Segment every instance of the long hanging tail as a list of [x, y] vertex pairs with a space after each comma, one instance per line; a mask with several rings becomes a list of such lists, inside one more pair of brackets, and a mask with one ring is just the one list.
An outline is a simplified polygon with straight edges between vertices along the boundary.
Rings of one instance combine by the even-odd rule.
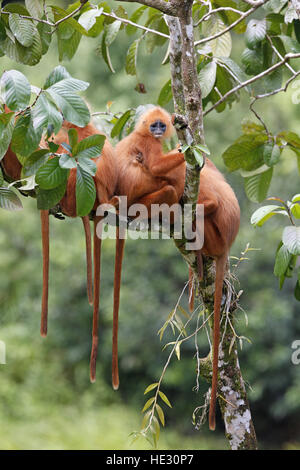
[[85, 216], [81, 218], [83, 223], [85, 233], [86, 247], [86, 255], [87, 277], [87, 292], [88, 300], [90, 305], [93, 305], [93, 289], [92, 282], [93, 284], [92, 275], [92, 256], [91, 251], [92, 253], [91, 232], [90, 225], [89, 216]]
[[98, 238], [96, 231], [98, 222], [100, 221], [102, 217], [95, 216], [94, 223], [94, 288], [93, 311], [93, 317], [92, 340], [92, 344], [90, 362], [90, 381], [93, 383], [96, 379], [96, 365], [98, 346], [98, 340], [99, 318], [99, 308], [100, 286], [100, 275], [101, 243], [101, 238]]
[[41, 323], [40, 330], [41, 336], [44, 337], [47, 335], [48, 308], [48, 303], [49, 281], [49, 210], [40, 210], [41, 224], [42, 244], [43, 266], [43, 279], [42, 300]]
[[226, 266], [227, 260], [227, 253], [216, 260], [216, 274], [215, 283], [214, 306], [214, 317], [213, 340], [213, 351], [212, 382], [210, 403], [209, 414], [209, 429], [213, 431], [215, 430], [215, 423], [216, 401], [217, 394], [218, 376], [218, 356], [219, 352], [220, 332], [220, 314], [222, 298], [222, 292]]
[[125, 239], [119, 239], [119, 227], [117, 227], [116, 234], [116, 247], [115, 262], [114, 285], [114, 291], [113, 314], [113, 325], [112, 348], [112, 381], [113, 389], [116, 390], [119, 388], [118, 355], [118, 318], [119, 310], [120, 296], [121, 276], [123, 255], [124, 253]]

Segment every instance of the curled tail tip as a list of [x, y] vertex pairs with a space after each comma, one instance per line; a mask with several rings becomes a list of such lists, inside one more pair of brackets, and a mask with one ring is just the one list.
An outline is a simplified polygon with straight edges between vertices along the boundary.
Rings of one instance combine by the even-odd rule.
[[90, 374], [90, 381], [91, 383], [95, 383], [96, 381], [96, 377]]
[[47, 336], [47, 329], [46, 331], [42, 330], [40, 332], [41, 337], [46, 338]]

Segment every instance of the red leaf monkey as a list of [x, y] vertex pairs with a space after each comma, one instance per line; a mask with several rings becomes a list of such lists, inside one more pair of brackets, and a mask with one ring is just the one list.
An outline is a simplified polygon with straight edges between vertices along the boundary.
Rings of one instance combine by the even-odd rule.
[[[94, 297], [92, 290], [92, 271], [91, 248], [91, 238], [89, 216], [82, 217], [84, 226], [86, 239], [87, 277], [87, 284], [88, 296], [90, 303], [93, 303], [93, 322], [92, 345], [90, 369], [90, 375], [91, 381], [95, 381], [97, 349], [98, 343], [98, 318], [100, 286], [100, 266], [101, 240], [97, 237], [96, 230], [97, 223], [99, 222], [99, 217], [95, 217], [94, 224]], [[101, 156], [94, 160], [97, 166], [97, 171], [94, 178], [95, 182], [97, 195], [94, 210], [101, 203], [108, 203], [117, 204], [117, 198], [112, 198], [114, 194], [117, 180], [117, 174], [116, 163], [113, 148], [106, 139]], [[46, 337], [47, 331], [48, 301], [49, 265], [49, 210], [41, 210], [41, 216], [43, 259], [43, 284], [42, 303], [41, 326], [41, 335]], [[63, 213], [70, 217], [76, 217], [76, 169], [71, 169], [67, 184], [66, 192], [60, 203], [60, 207]], [[99, 134], [99, 131], [90, 123], [82, 129], [64, 120], [63, 126], [59, 132], [54, 138], [55, 143], [60, 144], [64, 142], [68, 144], [68, 129], [73, 128], [77, 130], [79, 141], [93, 134]], [[9, 148], [1, 163], [7, 176], [15, 180], [20, 179], [22, 168], [16, 156]], [[59, 153], [64, 152], [63, 146], [56, 151]]]
[[[170, 205], [179, 201], [183, 193], [185, 178], [185, 164], [183, 154], [176, 150], [166, 154], [162, 154], [162, 140], [170, 136], [173, 130], [170, 114], [158, 107], [151, 109], [142, 115], [133, 133], [121, 141], [116, 147], [119, 169], [119, 177], [117, 187], [117, 194], [128, 196], [128, 206], [135, 203], [145, 204], [149, 211], [151, 204], [159, 204], [166, 203]], [[206, 163], [200, 174], [200, 189], [198, 199], [198, 204], [204, 204], [204, 243], [202, 248], [197, 254], [197, 259], [202, 260], [202, 254], [214, 258], [216, 262], [216, 272], [214, 304], [213, 361], [213, 372], [211, 398], [209, 416], [209, 425], [211, 430], [215, 429], [215, 414], [218, 374], [218, 357], [220, 330], [220, 313], [223, 283], [229, 251], [238, 231], [240, 218], [240, 211], [238, 202], [232, 189], [221, 174], [210, 160], [206, 158]], [[117, 338], [119, 294], [116, 290], [114, 301], [113, 363], [113, 384], [116, 389], [118, 385]], [[115, 276], [120, 284], [120, 262], [116, 267]], [[191, 306], [193, 294], [191, 291]]]
[[[197, 253], [198, 257], [204, 255], [211, 257], [215, 259], [216, 269], [214, 301], [213, 355], [211, 397], [210, 401], [209, 418], [209, 429], [215, 430], [215, 414], [218, 379], [218, 358], [220, 338], [220, 312], [221, 308], [223, 284], [229, 252], [231, 246], [238, 232], [240, 220], [240, 211], [238, 202], [232, 189], [223, 176], [210, 160], [207, 158], [205, 164], [200, 174], [200, 186], [198, 200], [198, 204], [204, 204], [204, 241], [202, 249]], [[191, 301], [190, 308], [193, 307], [193, 301]], [[191, 270], [190, 272], [190, 286], [191, 284]]]
[[[118, 180], [116, 193], [120, 196], [127, 196], [128, 207], [136, 203], [146, 205], [150, 217], [151, 204], [166, 204], [171, 205], [178, 202], [183, 193], [185, 168], [184, 163], [184, 155], [177, 149], [164, 155], [162, 145], [163, 140], [171, 136], [174, 130], [169, 113], [158, 107], [153, 107], [141, 116], [133, 132], [118, 143], [115, 149], [118, 167]], [[124, 242], [117, 235], [116, 246], [115, 284], [113, 318], [113, 343], [112, 366], [112, 382], [115, 390], [119, 385], [118, 364], [118, 348], [117, 344], [118, 330], [119, 292], [121, 278], [121, 269], [124, 246]]]

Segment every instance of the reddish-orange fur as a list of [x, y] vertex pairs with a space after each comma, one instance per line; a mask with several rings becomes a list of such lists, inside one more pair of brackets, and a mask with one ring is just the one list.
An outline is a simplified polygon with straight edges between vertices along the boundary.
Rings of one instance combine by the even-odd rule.
[[[114, 155], [114, 151], [110, 143], [106, 139], [101, 155], [94, 160], [97, 166], [97, 171], [94, 178], [97, 196], [94, 207], [95, 211], [99, 204], [104, 203], [109, 203], [114, 194], [117, 180], [117, 176], [116, 161]], [[94, 286], [93, 309], [93, 320], [92, 343], [90, 365], [90, 378], [91, 382], [95, 382], [96, 376], [96, 362], [98, 346], [99, 305], [100, 285], [100, 270], [101, 242], [96, 233], [96, 227], [101, 218], [95, 216], [94, 223]], [[67, 184], [66, 193], [60, 202], [60, 206], [64, 214], [70, 217], [76, 217], [76, 169], [71, 169]], [[68, 143], [68, 129], [75, 128], [78, 134], [78, 141], [94, 134], [99, 134], [99, 132], [91, 123], [82, 129], [65, 121], [62, 128], [54, 138], [55, 143], [60, 144], [64, 142]], [[89, 220], [87, 215], [83, 220], [86, 236], [87, 268], [87, 286], [89, 299], [91, 300], [92, 282], [92, 273], [91, 250]], [[66, 151], [60, 146], [58, 153]]]
[[[215, 430], [215, 415], [218, 375], [218, 357], [220, 337], [220, 313], [222, 297], [222, 291], [229, 251], [232, 244], [238, 232], [240, 219], [240, 211], [237, 199], [232, 189], [223, 176], [210, 160], [206, 158], [206, 162], [200, 174], [200, 186], [198, 200], [198, 204], [204, 204], [204, 243], [202, 249], [197, 254], [199, 259], [202, 254], [214, 258], [216, 263], [216, 270], [214, 304], [213, 352], [213, 367], [211, 397], [209, 415], [209, 426], [211, 430]], [[193, 302], [194, 296], [193, 291], [190, 291], [190, 309], [193, 310]], [[190, 279], [189, 283], [191, 289], [192, 283], [192, 274], [190, 270]]]
[[[134, 132], [120, 142], [116, 148], [116, 152], [120, 169], [117, 194], [128, 196], [128, 206], [135, 203], [144, 203], [148, 209], [152, 203], [161, 204], [166, 203], [170, 205], [179, 201], [183, 193], [185, 178], [185, 164], [182, 154], [175, 150], [166, 155], [162, 153], [161, 141], [153, 137], [149, 131], [150, 123], [158, 119], [166, 122], [169, 133], [163, 137], [169, 136], [172, 131], [171, 117], [168, 113], [160, 108], [153, 108], [142, 116]], [[204, 243], [202, 249], [197, 252], [198, 276], [202, 278], [202, 254], [214, 258], [216, 262], [216, 271], [214, 305], [213, 358], [213, 373], [209, 420], [210, 429], [215, 429], [215, 414], [218, 374], [218, 358], [220, 327], [220, 314], [223, 284], [229, 251], [239, 229], [240, 211], [237, 199], [232, 189], [212, 162], [206, 158], [206, 163], [200, 174], [200, 183], [198, 204], [204, 204]], [[194, 292], [192, 288], [192, 273], [190, 269], [189, 276], [190, 294], [189, 298], [191, 310], [193, 309], [194, 299]]]
[[[174, 130], [169, 113], [159, 107], [155, 107], [144, 113], [139, 120], [133, 132], [118, 143], [115, 149], [118, 167], [118, 180], [116, 193], [120, 196], [127, 196], [128, 207], [136, 203], [145, 205], [150, 218], [151, 204], [166, 204], [171, 205], [178, 202], [183, 193], [185, 168], [184, 163], [184, 155], [176, 149], [166, 154], [163, 153], [162, 144], [163, 140], [171, 136]], [[121, 278], [121, 270], [124, 246], [124, 240], [119, 240], [117, 235], [117, 249], [115, 273], [113, 344], [113, 362], [112, 367], [113, 387], [117, 389], [119, 385], [117, 347], [118, 327], [119, 293]], [[166, 124], [166, 130], [160, 138], [155, 138], [150, 130], [150, 125], [158, 120]]]
[[[95, 218], [94, 223], [95, 227], [94, 232], [94, 297], [93, 299], [92, 276], [91, 243], [91, 238], [89, 216], [82, 217], [85, 232], [86, 242], [87, 276], [87, 289], [89, 302], [93, 304], [93, 322], [92, 345], [90, 371], [91, 381], [95, 381], [96, 369], [96, 362], [98, 339], [98, 328], [100, 281], [100, 267], [101, 241], [96, 234], [96, 228], [99, 218]], [[100, 203], [109, 203], [114, 194], [117, 180], [117, 176], [116, 161], [114, 157], [114, 151], [110, 143], [106, 140], [101, 154], [98, 158], [94, 160], [97, 166], [97, 171], [94, 178], [97, 196], [94, 208], [95, 210]], [[42, 302], [41, 325], [41, 335], [46, 337], [47, 331], [48, 302], [49, 266], [49, 211], [44, 209], [41, 213], [42, 243], [43, 253], [43, 283]], [[59, 204], [62, 211], [66, 216], [72, 217], [76, 217], [76, 169], [72, 169], [69, 175], [65, 194]], [[99, 134], [99, 132], [91, 123], [83, 128], [78, 127], [64, 120], [63, 126], [56, 136], [53, 137], [53, 141], [58, 144], [69, 143], [68, 130], [74, 127], [77, 131], [79, 141], [93, 134]], [[17, 157], [9, 148], [1, 163], [6, 176], [14, 180], [19, 180], [21, 177], [21, 171], [22, 167]], [[56, 153], [62, 153], [66, 151], [61, 145]], [[40, 142], [41, 147], [46, 147], [45, 141]], [[6, 112], [10, 111], [6, 108]]]

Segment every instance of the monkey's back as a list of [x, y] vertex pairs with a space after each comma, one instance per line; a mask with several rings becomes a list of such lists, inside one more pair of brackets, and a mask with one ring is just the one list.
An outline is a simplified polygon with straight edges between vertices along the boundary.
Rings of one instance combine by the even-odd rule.
[[204, 203], [207, 194], [213, 193], [217, 203], [215, 211], [207, 215], [204, 214], [204, 241], [203, 252], [208, 255], [213, 256], [219, 256], [229, 250], [236, 237], [239, 229], [240, 217], [240, 210], [238, 202], [234, 192], [221, 173], [209, 159], [206, 159], [206, 163], [200, 174], [200, 188], [198, 200], [199, 204]]

